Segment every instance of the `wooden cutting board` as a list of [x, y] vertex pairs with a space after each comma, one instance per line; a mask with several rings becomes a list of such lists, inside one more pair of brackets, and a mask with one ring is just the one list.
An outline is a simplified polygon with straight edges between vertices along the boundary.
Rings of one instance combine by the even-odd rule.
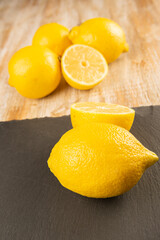
[[[80, 101], [97, 101], [137, 107], [143, 105], [160, 104], [160, 23], [160, 0], [70, 0], [0, 0], [0, 120], [3, 121], [49, 116], [47, 117], [56, 117], [69, 114], [71, 104]], [[8, 63], [13, 54], [19, 49], [32, 44], [32, 39], [36, 31], [41, 25], [53, 22], [56, 22], [65, 26], [70, 29], [75, 26], [80, 24], [87, 20], [96, 17], [103, 17], [111, 19], [118, 23], [124, 31], [129, 45], [129, 52], [123, 54], [115, 61], [109, 65], [109, 70], [106, 79], [92, 89], [85, 91], [75, 89], [70, 87], [63, 78], [59, 86], [53, 93], [46, 97], [41, 99], [28, 99], [23, 97], [13, 88], [8, 85]]]
[[[92, 199], [80, 196], [62, 187], [54, 176], [49, 170], [47, 166], [47, 162], [51, 149], [64, 133], [71, 128], [70, 117], [65, 116], [58, 118], [47, 118], [28, 120], [4, 122], [0, 122], [0, 239], [5, 240], [92, 240], [149, 240], [156, 240], [160, 239], [160, 163], [158, 162], [146, 171], [137, 185], [128, 192], [121, 196], [108, 199]], [[160, 106], [143, 107], [136, 108], [136, 117], [131, 131], [146, 147], [155, 152], [160, 156]]]

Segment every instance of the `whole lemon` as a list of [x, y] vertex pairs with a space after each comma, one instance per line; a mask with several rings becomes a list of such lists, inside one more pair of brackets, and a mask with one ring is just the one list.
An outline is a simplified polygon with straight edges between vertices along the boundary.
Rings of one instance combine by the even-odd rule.
[[50, 23], [48, 24], [42, 25], [36, 32], [34, 36], [32, 41], [32, 45], [36, 45], [43, 46], [47, 47], [53, 51], [57, 54], [61, 56], [66, 48], [71, 45], [71, 42], [68, 37], [69, 30], [65, 27], [57, 23]]
[[128, 51], [129, 47], [126, 41], [124, 32], [120, 26], [112, 20], [104, 18], [94, 18], [86, 21], [79, 26], [73, 27], [69, 34], [69, 37], [73, 44], [83, 44], [91, 46], [95, 48], [101, 52], [104, 56], [106, 59], [108, 63], [112, 62], [119, 57], [121, 53], [126, 52]]
[[75, 192], [88, 197], [101, 198], [111, 197], [119, 195], [131, 189], [140, 179], [145, 169], [155, 163], [158, 159], [157, 155], [147, 149], [129, 132], [123, 128], [115, 125], [103, 123], [90, 123], [72, 129], [64, 134], [58, 143], [54, 147], [48, 161], [48, 165], [50, 169], [58, 179], [63, 186]]
[[22, 96], [30, 98], [41, 98], [49, 94], [54, 91], [60, 82], [61, 76], [60, 64], [57, 55], [53, 53], [50, 49], [43, 47], [28, 46], [21, 49], [14, 54], [10, 60], [8, 68], [10, 76], [9, 80], [9, 84], [15, 88]]

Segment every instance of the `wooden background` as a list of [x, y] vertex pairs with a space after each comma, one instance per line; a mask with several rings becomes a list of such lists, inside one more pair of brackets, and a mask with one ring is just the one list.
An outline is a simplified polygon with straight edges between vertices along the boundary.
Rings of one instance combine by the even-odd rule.
[[[160, 0], [97, 0], [39, 0], [0, 0], [0, 121], [16, 119], [34, 118], [39, 117], [50, 116], [54, 117], [69, 114], [71, 103], [78, 101], [102, 101], [121, 104], [129, 106], [152, 105], [160, 104], [160, 12], [159, 8], [160, 4]], [[130, 46], [130, 51], [122, 56], [116, 61], [109, 65], [109, 73], [106, 79], [100, 84], [91, 90], [86, 91], [82, 91], [71, 88], [63, 79], [57, 90], [47, 97], [39, 100], [35, 100], [27, 99], [19, 95], [16, 90], [8, 85], [8, 72], [7, 68], [8, 62], [14, 52], [23, 47], [30, 44], [33, 36], [36, 30], [40, 25], [51, 22], [57, 22], [71, 28], [75, 25], [79, 24], [86, 20], [94, 17], [105, 17], [113, 19], [121, 25], [125, 32], [127, 40]]]

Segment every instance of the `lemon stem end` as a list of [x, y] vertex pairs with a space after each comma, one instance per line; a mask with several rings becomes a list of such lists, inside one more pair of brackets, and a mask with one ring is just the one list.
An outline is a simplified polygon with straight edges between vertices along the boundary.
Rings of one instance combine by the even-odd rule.
[[129, 50], [129, 46], [127, 42], [126, 43], [125, 41], [124, 48], [123, 52], [128, 52]]

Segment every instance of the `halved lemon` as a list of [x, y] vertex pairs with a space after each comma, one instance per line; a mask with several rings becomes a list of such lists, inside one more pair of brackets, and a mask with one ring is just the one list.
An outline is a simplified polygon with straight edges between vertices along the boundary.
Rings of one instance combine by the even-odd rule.
[[94, 102], [78, 102], [80, 103], [75, 103], [71, 105], [71, 115], [72, 127], [76, 127], [83, 124], [91, 122], [99, 122], [115, 124], [128, 130], [130, 130], [134, 120], [135, 112], [134, 110], [125, 106], [113, 104], [109, 104], [101, 102], [98, 103]]
[[66, 49], [62, 57], [61, 63], [63, 76], [70, 86], [71, 86], [78, 89], [85, 90], [90, 89], [98, 84], [106, 77], [108, 70], [108, 65], [105, 59], [101, 53], [97, 50], [91, 47], [84, 45], [79, 44], [75, 44]]

